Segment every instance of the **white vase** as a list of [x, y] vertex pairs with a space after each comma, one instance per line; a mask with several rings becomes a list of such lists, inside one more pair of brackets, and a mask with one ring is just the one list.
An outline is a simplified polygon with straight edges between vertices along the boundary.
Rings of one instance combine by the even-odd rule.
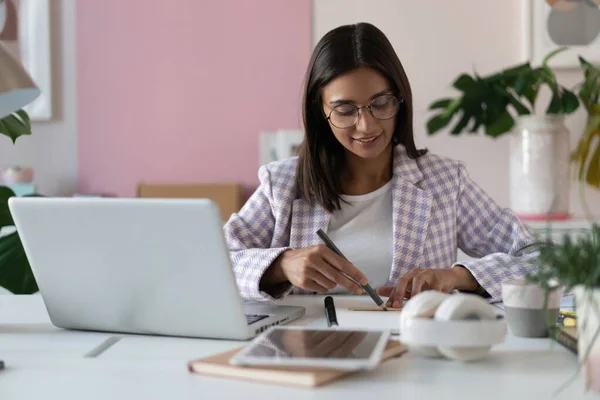
[[586, 389], [596, 392], [600, 392], [600, 336], [599, 332], [600, 326], [600, 289], [586, 290], [581, 287], [576, 287], [573, 291], [575, 295], [575, 300], [577, 316], [578, 344], [578, 358], [583, 367]]
[[570, 164], [570, 136], [569, 131], [564, 124], [564, 117], [559, 115], [525, 115], [519, 117], [517, 124], [510, 136], [510, 199], [511, 209], [523, 220], [560, 220], [569, 218]]

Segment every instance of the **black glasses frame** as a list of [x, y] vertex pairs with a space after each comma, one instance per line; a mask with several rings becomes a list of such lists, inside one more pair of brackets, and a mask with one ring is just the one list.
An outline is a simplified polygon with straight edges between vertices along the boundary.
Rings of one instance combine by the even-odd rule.
[[[326, 120], [330, 122], [334, 126], [339, 129], [348, 129], [354, 127], [358, 122], [360, 118], [361, 114], [361, 109], [367, 108], [372, 117], [378, 120], [388, 120], [393, 118], [398, 112], [402, 103], [403, 103], [403, 98], [398, 98], [397, 96], [384, 94], [374, 99], [367, 105], [361, 106], [359, 107], [355, 105], [351, 104], [341, 104], [336, 106], [332, 108], [326, 117]], [[356, 111], [355, 110], [356, 116], [355, 121], [351, 126], [340, 127], [333, 123], [331, 119], [331, 115], [337, 107], [342, 105], [355, 107]], [[396, 108], [393, 114], [388, 118], [379, 118], [374, 115], [372, 109], [373, 102], [377, 100], [382, 97], [391, 97], [396, 99], [397, 103]]]

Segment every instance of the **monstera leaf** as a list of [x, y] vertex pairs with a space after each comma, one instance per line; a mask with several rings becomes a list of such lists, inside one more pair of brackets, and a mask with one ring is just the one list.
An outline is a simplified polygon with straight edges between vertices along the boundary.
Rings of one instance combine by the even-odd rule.
[[[38, 291], [38, 287], [21, 241], [17, 231], [7, 234], [4, 233], [0, 238], [0, 286], [15, 294], [30, 294]], [[0, 222], [1, 228], [8, 229], [14, 226], [14, 223], [8, 207], [8, 198], [15, 196], [14, 192], [8, 187], [0, 187]]]

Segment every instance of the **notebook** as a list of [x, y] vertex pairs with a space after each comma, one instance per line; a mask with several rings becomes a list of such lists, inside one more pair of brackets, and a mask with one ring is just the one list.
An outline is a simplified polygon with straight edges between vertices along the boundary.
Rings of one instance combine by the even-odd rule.
[[[326, 369], [316, 369], [281, 367], [245, 367], [230, 365], [228, 360], [242, 348], [237, 348], [230, 351], [203, 358], [192, 360], [188, 363], [189, 372], [211, 376], [284, 385], [306, 387], [315, 387], [324, 385], [360, 371], [346, 371]], [[398, 341], [389, 341], [382, 355], [382, 362], [405, 353], [409, 349]]]
[[575, 354], [579, 353], [577, 350], [578, 344], [578, 334], [576, 326], [571, 326], [567, 327], [562, 325], [561, 327], [557, 327], [556, 332], [554, 335], [553, 339], [568, 349]]

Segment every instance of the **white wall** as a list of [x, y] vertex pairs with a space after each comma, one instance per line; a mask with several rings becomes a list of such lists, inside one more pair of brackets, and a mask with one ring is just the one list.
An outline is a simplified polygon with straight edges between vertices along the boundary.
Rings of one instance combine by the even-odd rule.
[[32, 136], [20, 137], [14, 146], [6, 136], [0, 136], [0, 169], [12, 165], [20, 165], [34, 168], [36, 191], [46, 195], [71, 195], [75, 190], [77, 167], [77, 155], [75, 71], [75, 0], [51, 0], [51, 27], [52, 75], [54, 118], [49, 122], [33, 122]]
[[[509, 190], [508, 137], [493, 139], [482, 135], [450, 137], [447, 130], [428, 137], [425, 126], [429, 115], [427, 108], [433, 100], [456, 93], [450, 85], [460, 73], [476, 71], [485, 74], [524, 61], [525, 48], [524, 35], [521, 29], [523, 18], [522, 5], [525, 0], [482, 1], [478, 0], [457, 0], [451, 1], [425, 0], [314, 0], [313, 45], [327, 32], [340, 25], [358, 22], [370, 22], [377, 26], [388, 36], [404, 66], [412, 86], [415, 112], [414, 122], [417, 146], [429, 148], [432, 152], [464, 161], [473, 179], [502, 206], [509, 206]], [[572, 133], [572, 144], [574, 147], [584, 127], [585, 113], [581, 109], [566, 121]], [[558, 71], [558, 79], [568, 87], [572, 87], [580, 77], [578, 70]], [[600, 192], [589, 188], [587, 200], [594, 213], [600, 216]], [[580, 217], [582, 213], [578, 197], [578, 188], [574, 186], [571, 196], [571, 211]], [[542, 105], [548, 104], [540, 99]]]

